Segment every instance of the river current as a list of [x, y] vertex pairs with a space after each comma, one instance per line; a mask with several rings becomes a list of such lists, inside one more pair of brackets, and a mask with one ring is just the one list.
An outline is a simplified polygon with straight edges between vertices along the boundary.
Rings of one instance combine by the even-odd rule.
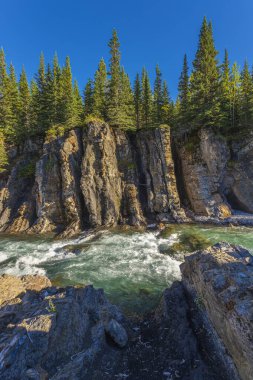
[[197, 240], [201, 244], [212, 244], [223, 241], [241, 245], [253, 252], [253, 229], [242, 227], [211, 227], [191, 225], [174, 226], [169, 236], [160, 235], [157, 231], [139, 232], [133, 232], [103, 231], [95, 236], [81, 237], [65, 240], [56, 240], [31, 237], [27, 238], [4, 236], [0, 236], [0, 275], [5, 273], [17, 275], [32, 274], [38, 274], [47, 275], [55, 285], [66, 285], [93, 284], [96, 288], [102, 287], [110, 300], [118, 305], [126, 312], [131, 312], [141, 313], [149, 310], [159, 302], [163, 290], [172, 284], [174, 280], [180, 279], [180, 269], [181, 257], [161, 253], [161, 247], [173, 247], [177, 243], [185, 244], [185, 251], [193, 250], [187, 244], [189, 239]]

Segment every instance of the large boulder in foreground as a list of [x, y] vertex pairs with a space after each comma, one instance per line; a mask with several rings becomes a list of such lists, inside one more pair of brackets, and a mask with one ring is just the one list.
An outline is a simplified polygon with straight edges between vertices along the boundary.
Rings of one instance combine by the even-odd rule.
[[183, 279], [183, 283], [187, 290], [192, 295], [199, 307], [203, 309], [203, 313], [208, 317], [233, 360], [236, 366], [242, 380], [248, 380], [253, 379], [253, 258], [247, 250], [225, 243], [221, 243], [187, 257], [185, 261], [181, 266]]
[[35, 276], [27, 276], [20, 278], [9, 276], [2, 276], [0, 280], [0, 288], [2, 299], [0, 314], [0, 380], [57, 379], [91, 379], [94, 373], [93, 365], [96, 360], [101, 360], [105, 357], [109, 360], [120, 355], [122, 347], [126, 346], [128, 339], [126, 331], [123, 325], [125, 323], [122, 315], [116, 307], [111, 305], [104, 296], [103, 290], [95, 290], [91, 285], [84, 288], [69, 287], [65, 289], [46, 287], [51, 284], [46, 278]]

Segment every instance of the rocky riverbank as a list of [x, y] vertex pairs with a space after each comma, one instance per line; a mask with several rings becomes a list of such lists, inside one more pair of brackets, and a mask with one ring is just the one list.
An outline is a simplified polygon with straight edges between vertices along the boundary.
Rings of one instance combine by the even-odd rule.
[[[49, 234], [59, 234], [64, 237], [75, 235], [88, 228], [106, 227], [125, 224], [143, 228], [150, 223], [196, 221], [223, 224], [253, 225], [252, 190], [253, 177], [252, 164], [253, 150], [251, 141], [244, 141], [238, 146], [229, 147], [225, 141], [213, 134], [211, 130], [202, 129], [198, 141], [194, 146], [181, 144], [172, 139], [169, 127], [141, 130], [134, 133], [113, 129], [104, 123], [92, 122], [87, 127], [71, 130], [61, 137], [45, 142], [41, 139], [27, 140], [23, 145], [10, 147], [9, 152], [10, 169], [0, 175], [0, 231], [6, 233]], [[235, 214], [234, 209], [241, 210]]]
[[165, 290], [159, 307], [150, 314], [143, 317], [134, 316], [126, 318], [117, 307], [110, 304], [101, 290], [95, 290], [92, 286], [59, 288], [52, 286], [49, 280], [40, 276], [25, 276], [21, 278], [5, 275], [0, 278], [0, 375], [1, 379], [110, 379], [114, 378], [135, 380], [160, 379], [250, 380], [253, 376], [253, 348], [252, 344], [253, 262], [252, 256], [244, 249], [223, 243], [214, 246], [187, 256], [181, 267], [183, 281], [174, 283], [171, 288]]

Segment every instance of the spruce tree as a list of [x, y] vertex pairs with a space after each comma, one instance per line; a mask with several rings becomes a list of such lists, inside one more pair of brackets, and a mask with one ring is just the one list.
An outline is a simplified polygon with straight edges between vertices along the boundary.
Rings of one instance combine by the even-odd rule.
[[53, 123], [56, 124], [63, 122], [63, 116], [61, 113], [61, 106], [62, 108], [61, 100], [63, 96], [62, 89], [62, 82], [61, 69], [59, 65], [57, 54], [55, 53], [53, 61], [53, 85], [52, 83], [53, 91], [52, 89], [53, 95]]
[[31, 135], [33, 135], [37, 134], [41, 132], [38, 121], [39, 119], [39, 105], [38, 101], [39, 97], [39, 91], [37, 83], [35, 80], [31, 80], [30, 91], [31, 95], [30, 99], [29, 114], [29, 127]]
[[12, 118], [12, 109], [9, 94], [9, 78], [6, 67], [5, 56], [4, 51], [2, 48], [0, 51], [0, 130], [6, 138], [11, 141], [13, 139], [14, 133], [13, 126], [11, 122]]
[[163, 81], [162, 86], [162, 98], [161, 117], [161, 124], [167, 124], [171, 126], [171, 125], [173, 121], [173, 106], [172, 102], [170, 98], [167, 82], [165, 81]]
[[110, 59], [109, 72], [110, 78], [108, 86], [109, 87], [108, 91], [107, 106], [107, 117], [110, 125], [116, 127], [120, 127], [121, 112], [120, 108], [121, 106], [120, 102], [121, 80], [120, 53], [120, 49], [119, 51], [120, 46], [119, 41], [116, 30], [113, 30], [113, 34], [110, 40], [108, 45], [110, 49]]
[[73, 92], [73, 116], [74, 114], [73, 121], [73, 125], [76, 126], [80, 126], [82, 122], [84, 114], [83, 104], [81, 95], [79, 90], [77, 81], [75, 79], [74, 83]]
[[23, 66], [22, 71], [20, 76], [19, 85], [19, 93], [20, 105], [18, 119], [19, 119], [18, 124], [19, 124], [20, 132], [23, 137], [24, 138], [28, 136], [30, 131], [30, 105], [31, 99], [29, 85], [27, 79], [26, 73], [24, 68]]
[[193, 119], [192, 124], [192, 128], [199, 128], [207, 126], [214, 126], [218, 127], [220, 124], [221, 118], [219, 98], [219, 71], [217, 57], [218, 52], [215, 50], [211, 23], [208, 24], [205, 17], [200, 32], [198, 48], [193, 64], [193, 73], [192, 71], [190, 90], [191, 94], [191, 111]]
[[67, 56], [62, 72], [62, 87], [61, 108], [61, 116], [63, 123], [65, 123], [68, 127], [72, 127], [74, 122], [73, 120], [74, 116], [73, 101], [73, 95], [72, 74], [70, 62], [70, 58], [68, 57]]
[[93, 83], [91, 79], [88, 79], [88, 81], [85, 87], [84, 94], [84, 116], [86, 117], [92, 114], [93, 114], [93, 103], [94, 105], [93, 98]]
[[45, 132], [48, 127], [48, 115], [47, 104], [46, 85], [46, 81], [45, 62], [43, 53], [41, 53], [40, 60], [40, 62], [38, 72], [35, 77], [38, 90], [36, 94], [37, 99], [36, 100], [36, 106], [35, 106], [37, 114], [37, 131], [42, 134]]
[[154, 97], [153, 116], [153, 121], [156, 126], [161, 124], [162, 122], [162, 107], [163, 103], [162, 96], [163, 98], [162, 89], [162, 75], [159, 67], [157, 64], [156, 69], [156, 76], [154, 86]]
[[130, 81], [128, 76], [125, 72], [123, 68], [121, 70], [121, 84], [119, 102], [120, 100], [120, 105], [118, 115], [118, 125], [119, 125], [121, 129], [128, 130], [134, 130], [136, 127], [135, 121], [134, 98], [133, 93], [131, 87]]
[[106, 94], [107, 78], [107, 74], [106, 65], [103, 59], [101, 59], [97, 70], [95, 74], [94, 86], [93, 103], [93, 114], [99, 118], [104, 119], [106, 118]]
[[17, 139], [17, 135], [19, 134], [18, 129], [18, 118], [20, 106], [19, 101], [19, 96], [18, 85], [17, 81], [14, 67], [12, 63], [11, 62], [9, 70], [8, 91], [8, 101], [10, 104], [10, 112], [8, 120], [8, 122], [13, 132], [13, 137], [16, 141]]
[[141, 116], [142, 98], [142, 88], [140, 79], [139, 74], [137, 74], [135, 79], [134, 86], [134, 101], [135, 109], [136, 125], [137, 129], [141, 128]]
[[253, 116], [253, 85], [251, 76], [249, 70], [248, 64], [249, 63], [245, 62], [241, 75], [241, 88], [240, 109], [240, 124], [242, 128], [246, 131], [250, 129], [251, 126], [252, 128]]
[[5, 171], [8, 164], [8, 159], [6, 151], [5, 142], [5, 140], [4, 135], [2, 131], [0, 131], [0, 174]]
[[190, 117], [189, 112], [189, 77], [189, 71], [187, 58], [186, 54], [184, 55], [183, 66], [182, 71], [180, 75], [178, 89], [177, 120], [177, 130], [180, 135], [185, 135], [188, 131], [190, 119], [188, 118]]
[[222, 116], [221, 121], [223, 129], [222, 133], [226, 134], [230, 132], [229, 131], [232, 126], [232, 93], [231, 73], [228, 55], [228, 53], [226, 49], [223, 63], [221, 67], [221, 79], [220, 94], [221, 114]]
[[141, 118], [141, 124], [143, 128], [149, 128], [153, 126], [153, 122], [152, 118], [153, 114], [153, 97], [149, 78], [146, 69], [143, 69], [142, 74], [142, 81], [141, 79], [142, 85], [142, 97]]
[[240, 107], [241, 89], [241, 85], [240, 81], [241, 81], [240, 71], [238, 66], [235, 62], [232, 67], [231, 76], [231, 119], [232, 117], [231, 124], [232, 124], [231, 133], [237, 133], [238, 131], [239, 123]]

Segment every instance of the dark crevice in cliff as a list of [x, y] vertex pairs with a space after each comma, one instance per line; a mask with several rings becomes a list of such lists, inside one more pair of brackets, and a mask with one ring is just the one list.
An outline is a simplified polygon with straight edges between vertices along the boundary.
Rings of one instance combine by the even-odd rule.
[[148, 202], [147, 187], [146, 178], [145, 174], [143, 170], [143, 166], [142, 162], [141, 153], [137, 144], [137, 143], [136, 139], [138, 135], [138, 131], [137, 133], [128, 133], [129, 140], [131, 145], [134, 159], [136, 166], [138, 177], [138, 184], [137, 184], [141, 206], [142, 210], [143, 210], [144, 216], [148, 217], [148, 211], [147, 206]]
[[182, 207], [189, 207], [190, 203], [185, 186], [183, 175], [182, 163], [177, 150], [178, 148], [175, 141], [174, 141], [172, 137], [171, 146], [172, 156], [174, 164], [175, 176], [176, 180], [176, 184], [180, 201]]

